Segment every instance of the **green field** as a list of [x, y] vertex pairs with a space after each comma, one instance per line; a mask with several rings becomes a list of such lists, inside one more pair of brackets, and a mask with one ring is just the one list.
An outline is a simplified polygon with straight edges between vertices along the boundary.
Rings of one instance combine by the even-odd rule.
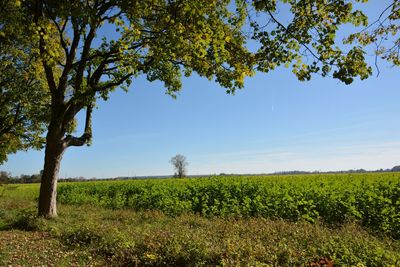
[[[35, 212], [38, 184], [0, 186], [0, 249], [0, 265], [27, 266], [44, 264], [62, 266], [102, 266], [106, 265], [123, 266], [206, 266], [213, 265], [236, 266], [312, 266], [321, 260], [327, 260], [339, 266], [400, 266], [400, 173], [374, 173], [370, 174], [338, 174], [267, 176], [235, 176], [183, 179], [151, 179], [120, 181], [102, 181], [67, 183], [58, 183], [59, 218], [52, 220], [36, 219]], [[61, 256], [47, 258], [42, 248], [47, 243], [45, 251]], [[30, 247], [28, 255], [25, 247]], [[11, 239], [21, 241], [12, 243]]]
[[144, 210], [157, 210], [172, 216], [184, 213], [193, 213], [208, 216], [224, 216], [278, 218], [294, 221], [305, 220], [311, 222], [321, 221], [327, 224], [341, 224], [347, 220], [356, 220], [362, 225], [384, 234], [388, 234], [397, 239], [400, 239], [400, 174], [394, 173], [376, 174], [305, 175], [287, 176], [216, 177], [191, 179], [155, 179], [149, 180], [92, 182], [61, 185], [58, 193], [59, 201], [66, 204], [89, 204], [113, 209], [130, 208], [137, 211]]

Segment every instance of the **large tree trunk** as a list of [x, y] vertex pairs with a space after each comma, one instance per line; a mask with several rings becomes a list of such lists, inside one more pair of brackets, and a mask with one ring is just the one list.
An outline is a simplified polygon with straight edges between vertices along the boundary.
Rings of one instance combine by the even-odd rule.
[[57, 195], [57, 183], [60, 166], [65, 147], [63, 143], [63, 135], [60, 131], [58, 127], [53, 124], [49, 128], [46, 140], [45, 160], [42, 178], [41, 182], [39, 200], [38, 215], [44, 217], [49, 218], [56, 217], [57, 215], [56, 199]]
[[[56, 200], [57, 196], [57, 183], [60, 166], [64, 151], [70, 146], [82, 146], [86, 144], [90, 141], [92, 136], [91, 123], [91, 117], [93, 106], [89, 104], [86, 111], [85, 130], [82, 136], [76, 137], [69, 135], [65, 136], [66, 132], [66, 127], [74, 117], [71, 115], [69, 120], [62, 120], [64, 110], [60, 111], [54, 108], [52, 119], [48, 129], [46, 140], [45, 160], [42, 178], [41, 182], [39, 200], [38, 215], [43, 217], [50, 218], [57, 216]], [[74, 115], [81, 109], [75, 109]]]

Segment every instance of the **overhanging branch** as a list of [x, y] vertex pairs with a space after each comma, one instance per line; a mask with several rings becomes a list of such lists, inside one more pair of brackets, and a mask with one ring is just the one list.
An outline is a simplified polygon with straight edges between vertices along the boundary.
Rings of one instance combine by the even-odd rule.
[[304, 42], [300, 40], [295, 36], [293, 34], [290, 29], [289, 29], [276, 19], [275, 17], [269, 9], [267, 9], [267, 12], [271, 18], [277, 25], [283, 29], [294, 39], [301, 45], [317, 60], [321, 60], [321, 58], [314, 53], [308, 46], [308, 45], [304, 43]]

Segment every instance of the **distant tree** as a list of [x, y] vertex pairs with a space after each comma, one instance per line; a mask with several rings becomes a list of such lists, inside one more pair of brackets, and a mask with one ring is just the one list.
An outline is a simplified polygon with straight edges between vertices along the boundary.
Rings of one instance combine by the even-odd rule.
[[393, 172], [400, 172], [400, 165], [396, 166], [395, 166], [390, 170]]
[[8, 183], [9, 179], [11, 178], [11, 174], [5, 171], [0, 171], [0, 184], [7, 183]]
[[177, 156], [172, 157], [170, 161], [173, 166], [175, 171], [174, 176], [174, 177], [181, 178], [185, 177], [187, 172], [186, 167], [188, 164], [186, 160], [186, 157], [180, 154], [175, 155]]
[[7, 183], [8, 185], [11, 175], [11, 174], [4, 171], [0, 171], [0, 196], [1, 198], [4, 194], [6, 186]]
[[33, 174], [31, 175], [23, 175], [23, 177], [21, 178], [23, 178], [21, 182], [24, 183], [40, 183], [41, 179], [41, 178], [40, 174]]

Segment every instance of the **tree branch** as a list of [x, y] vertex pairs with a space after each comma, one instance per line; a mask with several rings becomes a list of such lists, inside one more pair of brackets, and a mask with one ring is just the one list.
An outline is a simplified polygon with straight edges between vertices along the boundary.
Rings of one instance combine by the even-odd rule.
[[267, 12], [275, 23], [279, 25], [278, 26], [284, 29], [288, 34], [302, 45], [306, 50], [310, 52], [310, 53], [315, 59], [320, 60], [320, 57], [319, 57], [303, 42], [299, 40], [292, 34], [290, 30], [278, 21], [270, 11], [271, 10], [267, 9], [266, 8]]
[[129, 73], [123, 76], [119, 79], [113, 82], [110, 82], [106, 83], [102, 86], [96, 88], [96, 92], [104, 91], [120, 85], [122, 84], [130, 78], [133, 74]]
[[93, 106], [94, 105], [91, 104], [87, 105], [86, 116], [84, 133], [79, 137], [75, 137], [71, 135], [68, 135], [63, 139], [65, 147], [76, 146], [82, 146], [89, 143], [91, 141], [92, 135], [92, 116]]
[[39, 48], [40, 54], [42, 57], [42, 63], [45, 71], [45, 75], [51, 92], [55, 97], [57, 87], [54, 79], [54, 75], [52, 69], [49, 65], [46, 59], [46, 55], [45, 42], [43, 37], [46, 33], [42, 26], [41, 28], [39, 22], [40, 19], [43, 15], [43, 1], [41, 0], [37, 0], [35, 4], [36, 4], [35, 8], [34, 21], [36, 25], [40, 27], [40, 32], [43, 34], [40, 34], [39, 43]]
[[[74, 88], [75, 86], [75, 90], [79, 90], [81, 86], [83, 79], [83, 77], [87, 61], [87, 59], [93, 39], [95, 36], [96, 29], [97, 25], [90, 25], [90, 30], [88, 34], [85, 39], [83, 49], [81, 55], [81, 59], [76, 74], [76, 78]], [[82, 29], [86, 26], [84, 25], [83, 24]]]

